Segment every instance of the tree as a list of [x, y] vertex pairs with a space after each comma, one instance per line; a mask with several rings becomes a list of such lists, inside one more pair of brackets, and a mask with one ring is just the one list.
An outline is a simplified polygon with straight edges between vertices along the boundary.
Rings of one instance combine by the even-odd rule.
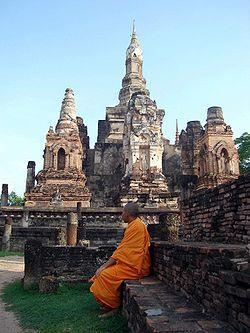
[[250, 172], [250, 135], [248, 132], [244, 132], [239, 138], [236, 138], [235, 143], [237, 146], [239, 156], [240, 164], [240, 172], [243, 173]]
[[22, 206], [24, 202], [24, 198], [23, 198], [19, 196], [13, 191], [9, 194], [8, 199], [8, 201], [10, 206]]

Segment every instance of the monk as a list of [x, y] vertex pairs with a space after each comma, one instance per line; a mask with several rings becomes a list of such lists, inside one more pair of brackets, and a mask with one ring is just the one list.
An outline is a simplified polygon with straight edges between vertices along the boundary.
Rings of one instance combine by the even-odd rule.
[[108, 261], [98, 268], [95, 274], [90, 280], [93, 283], [90, 289], [98, 303], [101, 305], [104, 311], [103, 317], [107, 316], [106, 314], [114, 312], [121, 304], [120, 290], [121, 283], [125, 280], [132, 280], [139, 279], [150, 274], [150, 257], [149, 253], [150, 239], [146, 226], [139, 218], [139, 208], [137, 204], [138, 203], [130, 202], [123, 208], [122, 218], [125, 223], [128, 223], [123, 239]]

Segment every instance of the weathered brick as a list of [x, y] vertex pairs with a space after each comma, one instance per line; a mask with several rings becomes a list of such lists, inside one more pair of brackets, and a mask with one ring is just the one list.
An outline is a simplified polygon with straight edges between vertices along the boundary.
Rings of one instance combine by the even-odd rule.
[[240, 321], [246, 325], [246, 326], [250, 328], [250, 316], [247, 315], [243, 313], [239, 313], [238, 317], [239, 321]]

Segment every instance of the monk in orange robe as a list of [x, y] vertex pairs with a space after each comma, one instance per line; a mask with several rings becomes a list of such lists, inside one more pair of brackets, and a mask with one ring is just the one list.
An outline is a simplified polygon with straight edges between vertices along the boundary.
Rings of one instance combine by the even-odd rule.
[[128, 223], [123, 239], [108, 261], [98, 268], [94, 276], [89, 280], [93, 283], [90, 289], [96, 299], [101, 305], [106, 312], [112, 312], [113, 309], [117, 309], [121, 305], [120, 289], [121, 283], [125, 280], [132, 280], [139, 279], [150, 274], [150, 257], [149, 253], [150, 239], [146, 226], [138, 217], [139, 213], [138, 205], [134, 202], [130, 202], [123, 208], [122, 218], [125, 223]]

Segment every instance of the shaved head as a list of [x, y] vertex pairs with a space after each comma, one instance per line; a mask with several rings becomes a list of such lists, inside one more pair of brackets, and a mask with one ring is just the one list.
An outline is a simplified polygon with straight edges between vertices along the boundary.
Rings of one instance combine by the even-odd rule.
[[123, 210], [132, 217], [137, 218], [139, 214], [139, 207], [137, 203], [132, 201], [130, 202], [129, 202], [125, 205]]

